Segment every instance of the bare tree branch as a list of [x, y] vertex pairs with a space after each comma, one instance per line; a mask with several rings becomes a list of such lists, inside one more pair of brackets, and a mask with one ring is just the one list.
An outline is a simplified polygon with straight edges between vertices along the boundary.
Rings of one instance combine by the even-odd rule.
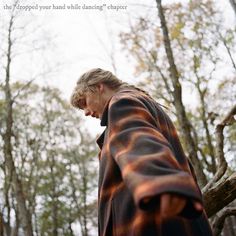
[[215, 236], [221, 235], [220, 234], [223, 228], [224, 224], [226, 218], [232, 215], [235, 215], [236, 217], [236, 208], [234, 207], [230, 207], [226, 208], [219, 213], [216, 217], [213, 223], [213, 230], [214, 230], [213, 232]]
[[202, 165], [198, 157], [197, 152], [197, 148], [194, 142], [194, 139], [191, 134], [191, 127], [190, 122], [187, 116], [185, 108], [183, 104], [182, 97], [182, 87], [179, 78], [179, 73], [176, 66], [169, 36], [169, 33], [162, 5], [161, 0], [156, 0], [157, 7], [159, 15], [163, 36], [164, 43], [166, 54], [169, 64], [170, 77], [172, 82], [173, 90], [174, 104], [177, 111], [177, 115], [178, 121], [180, 125], [181, 131], [183, 135], [189, 156], [195, 167], [197, 174], [200, 187], [206, 186], [207, 181], [206, 177], [202, 169]]
[[205, 193], [203, 195], [205, 209], [208, 216], [209, 217], [213, 216], [215, 214], [226, 206], [234, 200], [236, 195], [236, 173], [235, 173], [230, 176], [230, 177], [214, 186]]
[[218, 169], [215, 175], [214, 176], [203, 189], [203, 193], [204, 193], [210, 189], [213, 185], [215, 183], [220, 180], [221, 177], [223, 176], [227, 169], [227, 163], [225, 159], [223, 148], [224, 148], [224, 138], [223, 131], [225, 127], [225, 126], [230, 125], [235, 122], [234, 115], [236, 115], [236, 105], [235, 105], [226, 116], [221, 123], [216, 126], [216, 143], [217, 141], [216, 148], [216, 156], [218, 163]]
[[[230, 48], [227, 44], [227, 42], [225, 38], [224, 38], [220, 32], [219, 31], [219, 36], [223, 43], [223, 44], [225, 47], [229, 56], [230, 60], [235, 71], [236, 71], [236, 65], [231, 52]], [[236, 9], [236, 2], [235, 4], [235, 11]]]
[[33, 78], [35, 79], [32, 79], [22, 86], [21, 89], [19, 89], [17, 93], [12, 99], [13, 103], [15, 100], [20, 94], [23, 90], [29, 87], [29, 85], [37, 78]]

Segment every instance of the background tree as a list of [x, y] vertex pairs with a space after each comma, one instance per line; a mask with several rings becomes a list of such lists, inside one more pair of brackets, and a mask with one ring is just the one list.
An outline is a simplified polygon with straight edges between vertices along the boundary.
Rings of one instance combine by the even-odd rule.
[[[18, 2], [14, 1], [9, 17], [5, 17], [1, 31], [2, 42], [1, 47], [1, 78], [6, 79], [0, 81], [0, 119], [1, 123], [0, 132], [0, 158], [0, 174], [3, 180], [0, 185], [1, 229], [4, 229], [4, 235], [10, 236], [19, 234], [30, 235], [75, 235], [79, 224], [83, 235], [89, 235], [91, 230], [95, 230], [97, 226], [95, 222], [96, 214], [96, 208], [94, 208], [94, 192], [96, 188], [96, 165], [90, 163], [95, 155], [95, 146], [83, 139], [86, 143], [81, 143], [78, 149], [78, 143], [82, 140], [76, 129], [80, 130], [82, 122], [78, 117], [74, 117], [74, 112], [58, 90], [33, 84], [35, 80], [44, 79], [45, 74], [50, 78], [50, 72], [55, 71], [56, 66], [51, 70], [50, 63], [45, 66], [38, 63], [37, 57], [45, 55], [42, 49], [50, 48], [50, 41], [36, 40], [41, 37], [42, 33], [28, 18], [22, 17], [15, 7]], [[25, 82], [15, 82], [23, 79], [18, 76], [19, 59], [23, 59], [24, 69], [20, 74], [24, 77]], [[73, 208], [74, 196], [78, 197], [78, 208]], [[82, 148], [85, 149], [84, 144], [88, 150], [82, 159]], [[87, 169], [77, 168], [80, 161]], [[79, 158], [81, 153], [81, 160], [76, 163], [73, 159]], [[71, 175], [74, 180], [74, 189], [71, 185]], [[90, 138], [88, 132], [84, 130], [86, 138]], [[69, 172], [73, 169], [73, 174]], [[37, 61], [36, 65], [34, 59]]]
[[[51, 41], [45, 39], [49, 34], [37, 27], [28, 13], [23, 16], [13, 8], [8, 17], [4, 16], [1, 22], [0, 81], [0, 174], [2, 181], [0, 185], [0, 235], [3, 230], [6, 236], [23, 234], [22, 213], [18, 206], [17, 194], [12, 175], [7, 168], [3, 148], [6, 142], [5, 136], [8, 126], [10, 131], [11, 158], [17, 177], [20, 181], [24, 202], [34, 235], [96, 235], [96, 196], [97, 162], [96, 157], [97, 151], [88, 132], [84, 127], [83, 119], [77, 117], [59, 90], [44, 84], [50, 84], [51, 72], [56, 72], [55, 58], [49, 56], [50, 52], [55, 54], [52, 42], [57, 42], [56, 38]], [[216, 1], [205, 0], [199, 1], [192, 0], [181, 4], [170, 4], [163, 7], [160, 1], [153, 1], [154, 6], [140, 5], [143, 11], [148, 6], [148, 15], [136, 18], [132, 16], [126, 21], [130, 23], [129, 30], [121, 34], [121, 43], [135, 65], [134, 77], [138, 77], [139, 84], [145, 88], [161, 103], [169, 107], [169, 112], [179, 131], [186, 151], [195, 167], [204, 195], [207, 211], [217, 236], [225, 224], [224, 235], [234, 236], [233, 230], [235, 207], [232, 201], [235, 197], [235, 170], [236, 166], [234, 153], [236, 148], [235, 125], [234, 121], [236, 92], [235, 79], [235, 26], [223, 24], [222, 13], [216, 9]], [[96, 41], [102, 43], [105, 54], [99, 54], [99, 60], [104, 55], [103, 60], [119, 74], [120, 65], [116, 64], [119, 55], [115, 50], [118, 46], [115, 40], [116, 29], [108, 27], [109, 46], [97, 35]], [[59, 79], [59, 73], [53, 73]], [[116, 23], [122, 21], [120, 16]], [[106, 19], [110, 22], [110, 15]]]
[[[233, 154], [232, 149], [225, 153], [223, 149], [224, 145], [223, 139], [223, 130], [226, 125], [232, 125], [228, 132], [232, 132], [235, 128], [233, 116], [235, 115], [235, 100], [231, 99], [232, 94], [223, 93], [227, 101], [222, 104], [222, 99], [213, 100], [214, 95], [218, 94], [216, 84], [232, 85], [232, 90], [236, 88], [230, 81], [235, 79], [234, 73], [230, 72], [235, 70], [234, 54], [235, 50], [235, 29], [223, 26], [221, 14], [216, 9], [213, 1], [191, 1], [186, 4], [171, 4], [163, 7], [160, 1], [156, 1], [160, 22], [150, 14], [145, 18], [140, 18], [130, 26], [130, 31], [121, 34], [121, 42], [137, 62], [136, 73], [142, 80], [141, 84], [154, 94], [154, 96], [167, 105], [174, 108], [174, 113], [169, 114], [175, 119], [179, 128], [184, 146], [195, 168], [200, 185], [203, 189], [206, 208], [209, 216], [213, 216], [225, 206], [235, 199], [235, 175], [227, 167], [226, 159], [231, 158]], [[227, 77], [219, 77], [216, 73], [220, 73], [222, 63], [229, 70]], [[186, 106], [186, 97], [191, 94], [195, 101], [191, 107]], [[231, 146], [235, 140], [228, 134], [224, 135], [228, 138], [225, 146]], [[215, 125], [217, 130], [215, 135]]]
[[[96, 228], [96, 189], [97, 177], [96, 152], [95, 145], [87, 132], [81, 128], [82, 122], [79, 117], [74, 117], [74, 112], [66, 101], [62, 99], [59, 90], [31, 84], [18, 97], [17, 103], [13, 110], [14, 118], [13, 135], [13, 155], [17, 168], [17, 172], [22, 181], [22, 189], [27, 200], [26, 204], [29, 210], [33, 227], [33, 231], [35, 235], [76, 235], [75, 225], [80, 226], [81, 235], [91, 235]], [[18, 220], [19, 215], [14, 206], [14, 199], [11, 195], [11, 189], [9, 189], [8, 197], [4, 200], [9, 202], [8, 208], [11, 213], [15, 211], [15, 218], [10, 217], [12, 224], [16, 232], [20, 232], [21, 224]], [[16, 82], [12, 87], [13, 92], [23, 85]], [[12, 227], [9, 224], [9, 231], [13, 231]], [[85, 137], [82, 138], [82, 130]], [[7, 230], [5, 226], [6, 234]]]
[[[13, 29], [16, 15], [14, 7], [10, 17], [9, 26], [8, 24], [7, 43], [6, 59], [5, 74], [4, 91], [5, 97], [4, 101], [5, 109], [5, 115], [4, 119], [5, 123], [5, 129], [3, 132], [3, 146], [5, 162], [4, 172], [6, 175], [7, 190], [6, 194], [8, 195], [8, 191], [11, 184], [12, 185], [14, 194], [17, 202], [17, 206], [19, 213], [23, 229], [26, 236], [32, 236], [33, 234], [31, 220], [29, 212], [26, 205], [26, 200], [24, 194], [22, 190], [22, 182], [18, 176], [13, 158], [12, 149], [13, 149], [12, 144], [12, 140], [13, 132], [12, 128], [13, 124], [13, 106], [14, 100], [12, 96], [10, 84], [11, 72], [12, 50], [13, 45], [14, 41], [12, 37]], [[8, 215], [8, 223], [10, 226], [10, 217], [9, 204], [7, 201]]]

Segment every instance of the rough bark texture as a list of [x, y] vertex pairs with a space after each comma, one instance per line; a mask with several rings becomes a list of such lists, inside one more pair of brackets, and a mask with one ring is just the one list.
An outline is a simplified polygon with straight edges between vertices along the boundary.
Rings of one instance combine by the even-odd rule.
[[[236, 113], [236, 104], [229, 112], [225, 117], [222, 122], [219, 123], [216, 127], [216, 157], [218, 166], [217, 167], [217, 171], [213, 177], [209, 182], [204, 188], [203, 190], [205, 205], [206, 210], [209, 217], [214, 216], [219, 210], [223, 209], [219, 216], [217, 214], [213, 228], [215, 232], [215, 235], [220, 235], [224, 225], [225, 219], [230, 214], [228, 208], [224, 209], [223, 208], [233, 201], [236, 197], [236, 172], [227, 179], [222, 181], [222, 179], [227, 169], [227, 163], [225, 159], [224, 152], [224, 138], [223, 131], [226, 125], [232, 125], [235, 121], [234, 117]], [[226, 226], [224, 230], [225, 235], [233, 236], [233, 230], [232, 225], [230, 220], [228, 218]]]
[[0, 214], [0, 236], [4, 236], [4, 232], [3, 229], [4, 231], [3, 222], [3, 217], [1, 213]]
[[31, 221], [30, 215], [26, 207], [26, 202], [22, 187], [22, 184], [17, 174], [12, 154], [12, 143], [11, 138], [13, 134], [12, 132], [13, 120], [13, 111], [12, 107], [13, 105], [10, 86], [10, 68], [11, 64], [12, 44], [12, 31], [14, 20], [14, 16], [12, 13], [8, 30], [8, 39], [7, 60], [6, 73], [4, 93], [5, 92], [6, 116], [5, 122], [6, 124], [6, 130], [3, 137], [4, 145], [3, 143], [4, 151], [4, 155], [6, 166], [8, 171], [8, 175], [11, 176], [13, 190], [16, 198], [18, 208], [22, 226], [26, 236], [33, 236]]
[[[228, 207], [230, 208], [226, 208], [219, 214], [220, 215], [216, 217], [214, 223], [213, 221], [214, 235], [216, 236], [220, 235], [221, 232], [224, 226], [224, 223], [226, 219], [226, 217], [233, 215], [235, 215], [236, 217], [236, 208], [232, 208]], [[232, 232], [228, 232], [228, 234], [232, 235], [234, 234], [233, 230]]]
[[233, 174], [227, 179], [216, 186], [207, 191], [203, 196], [204, 196], [204, 203], [205, 207], [208, 217], [212, 216], [222, 209], [234, 200], [236, 195], [236, 174]]
[[164, 14], [161, 2], [161, 0], [156, 0], [161, 26], [163, 32], [164, 44], [169, 65], [170, 76], [174, 90], [172, 94], [174, 99], [174, 105], [176, 109], [178, 121], [180, 125], [181, 130], [189, 156], [195, 168], [200, 186], [203, 187], [207, 182], [206, 176], [204, 174], [202, 166], [198, 158], [197, 153], [197, 148], [194, 142], [194, 140], [191, 134], [191, 126], [186, 113], [182, 100], [182, 90], [181, 85], [179, 79], [179, 74], [177, 68], [175, 64], [170, 41], [169, 36], [168, 30]]

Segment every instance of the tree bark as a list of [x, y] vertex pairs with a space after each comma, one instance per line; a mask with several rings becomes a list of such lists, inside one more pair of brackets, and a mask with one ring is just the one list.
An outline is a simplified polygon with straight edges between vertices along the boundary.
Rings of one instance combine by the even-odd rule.
[[215, 186], [207, 191], [203, 196], [205, 209], [208, 216], [209, 217], [213, 216], [214, 215], [234, 200], [236, 195], [236, 174], [233, 174], [227, 179], [216, 186]]
[[204, 193], [220, 180], [221, 178], [225, 173], [227, 169], [227, 163], [225, 159], [224, 152], [224, 136], [223, 131], [225, 127], [225, 126], [233, 124], [235, 122], [234, 115], [236, 115], [236, 105], [234, 105], [232, 109], [230, 111], [226, 116], [223, 121], [216, 126], [216, 157], [218, 164], [218, 166], [217, 171], [213, 177], [202, 190], [203, 192]]
[[[223, 210], [219, 215], [219, 216], [216, 217], [213, 223], [214, 233], [215, 236], [221, 235], [219, 234], [221, 233], [224, 226], [224, 224], [226, 217], [233, 215], [236, 215], [236, 208], [227, 208]], [[226, 235], [229, 235], [233, 236], [234, 232], [232, 230], [231, 232]]]
[[[232, 215], [228, 215], [230, 216], [226, 218], [225, 222], [227, 226], [229, 232], [229, 236], [236, 236], [236, 231], [235, 233], [234, 227], [235, 223], [234, 225], [233, 220], [235, 218], [236, 214], [236, 208], [235, 211]], [[224, 235], [226, 235], [228, 234], [225, 234], [224, 229], [223, 227], [223, 231]]]
[[176, 109], [178, 121], [180, 125], [181, 131], [186, 145], [187, 151], [196, 171], [200, 187], [202, 187], [208, 182], [205, 175], [200, 161], [197, 154], [197, 148], [194, 142], [194, 139], [191, 134], [191, 126], [186, 113], [182, 100], [182, 88], [179, 79], [179, 74], [177, 68], [175, 64], [170, 40], [167, 26], [162, 6], [161, 0], [156, 0], [161, 26], [163, 32], [164, 42], [165, 49], [169, 65], [170, 76], [172, 81], [173, 89], [174, 87], [173, 95], [174, 105]]
[[3, 216], [0, 212], [0, 236], [4, 236], [4, 231], [3, 220]]

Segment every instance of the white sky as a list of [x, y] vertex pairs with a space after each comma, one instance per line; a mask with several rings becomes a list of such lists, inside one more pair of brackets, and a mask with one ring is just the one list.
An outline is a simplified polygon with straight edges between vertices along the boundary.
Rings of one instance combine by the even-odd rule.
[[[157, 14], [155, 7], [155, 0], [143, 0], [139, 1], [131, 0], [42, 0], [19, 0], [19, 6], [37, 6], [39, 10], [33, 10], [29, 11], [21, 10], [24, 16], [34, 15], [35, 22], [42, 26], [43, 30], [49, 35], [54, 35], [55, 48], [48, 47], [48, 53], [43, 60], [48, 61], [48, 64], [55, 62], [63, 63], [62, 68], [49, 77], [50, 81], [45, 82], [55, 85], [60, 88], [65, 98], [69, 99], [72, 90], [80, 74], [93, 67], [101, 67], [113, 71], [112, 65], [107, 52], [114, 52], [117, 69], [116, 74], [123, 80], [133, 83], [136, 83], [132, 75], [133, 70], [133, 66], [131, 61], [127, 59], [126, 52], [122, 51], [120, 46], [118, 36], [119, 32], [126, 29], [129, 20], [133, 20], [140, 15], [145, 15], [148, 13]], [[81, 7], [85, 4], [90, 6], [106, 4], [102, 11], [98, 10], [85, 10], [81, 9], [69, 10], [60, 10], [52, 9], [53, 4], [67, 7], [73, 4]], [[218, 0], [217, 3], [226, 13], [227, 19], [230, 22], [234, 21], [234, 16], [228, 1], [222, 0]], [[88, 120], [88, 127], [96, 133], [100, 132], [99, 125], [99, 121], [96, 121], [92, 118]], [[4, 14], [8, 13], [4, 8], [5, 4], [11, 5], [11, 0], [2, 0], [0, 4], [0, 12]], [[127, 10], [109, 10], [105, 7], [112, 5], [114, 6], [121, 5], [126, 6]], [[173, 2], [183, 2], [187, 0], [180, 1], [174, 0], [162, 0], [163, 4]], [[51, 9], [39, 11], [40, 6], [50, 6]], [[155, 8], [148, 8], [146, 5], [151, 5]], [[27, 64], [24, 69], [27, 70]]]
[[[118, 35], [120, 31], [127, 29], [128, 20], [133, 20], [139, 15], [145, 15], [149, 12], [155, 13], [155, 4], [155, 0], [68, 0], [19, 0], [19, 5], [24, 6], [34, 6], [38, 4], [38, 6], [66, 5], [77, 4], [81, 6], [85, 5], [101, 5], [106, 4], [106, 6], [113, 5], [122, 5], [127, 6], [127, 10], [121, 10], [117, 11], [104, 9], [103, 11], [95, 10], [38, 10], [26, 11], [22, 10], [22, 14], [26, 17], [33, 14], [35, 23], [41, 26], [46, 33], [45, 37], [54, 35], [54, 40], [55, 48], [48, 44], [48, 53], [40, 59], [49, 64], [55, 62], [63, 63], [61, 69], [52, 74], [49, 78], [47, 77], [41, 82], [55, 85], [60, 88], [65, 98], [69, 99], [72, 90], [80, 74], [93, 67], [100, 67], [113, 71], [111, 63], [106, 50], [109, 52], [114, 51], [117, 69], [117, 76], [123, 80], [133, 83], [135, 83], [135, 79], [132, 74], [134, 69], [131, 61], [127, 59], [126, 52], [122, 51], [119, 42]], [[215, 0], [216, 4], [225, 12], [226, 21], [230, 24], [235, 21], [234, 15], [228, 1], [222, 0]], [[16, 60], [17, 75], [20, 70], [20, 78], [24, 78], [24, 73], [29, 69], [37, 71], [37, 65], [30, 63], [30, 59], [26, 59], [22, 69], [22, 62]], [[99, 127], [99, 121], [92, 118], [87, 118], [86, 125], [94, 136], [99, 133], [104, 129]], [[4, 9], [5, 4], [11, 5], [11, 0], [1, 0], [0, 5], [0, 15], [3, 16], [7, 14], [7, 10]], [[183, 2], [187, 0], [162, 0], [163, 4], [173, 2]], [[152, 5], [154, 8], [151, 9], [141, 4]], [[75, 112], [75, 116], [79, 116], [81, 112]], [[133, 6], [138, 3], [139, 5]]]

